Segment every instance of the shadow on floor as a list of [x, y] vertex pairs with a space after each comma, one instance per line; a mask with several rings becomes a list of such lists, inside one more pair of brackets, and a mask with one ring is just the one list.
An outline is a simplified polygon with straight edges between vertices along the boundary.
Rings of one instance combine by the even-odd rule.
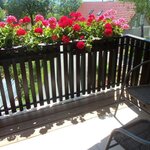
[[[89, 150], [105, 150], [106, 147], [109, 139], [109, 136], [108, 136], [103, 139], [98, 143], [97, 143], [88, 149]], [[110, 149], [113, 150], [124, 150], [124, 148], [122, 146], [118, 145], [117, 145], [112, 148]], [[140, 118], [142, 117], [140, 116], [137, 117], [126, 123], [128, 123], [129, 124], [138, 120], [139, 120], [144, 118]], [[111, 144], [115, 144], [117, 143], [113, 140], [112, 139]], [[144, 119], [147, 119], [149, 118], [147, 115], [147, 118], [146, 117], [146, 115]], [[136, 108], [134, 110], [137, 108], [133, 107]]]
[[[66, 126], [65, 124], [67, 121], [67, 126], [72, 124], [75, 125], [84, 122], [89, 119], [87, 116], [87, 112], [92, 117], [97, 117], [97, 115], [100, 119], [104, 119], [107, 117], [113, 117], [112, 111], [109, 109], [114, 109], [117, 107], [114, 103], [114, 99], [113, 95], [111, 98], [104, 99], [104, 102], [100, 101], [100, 99], [98, 95], [95, 99], [95, 96], [90, 102], [85, 104], [81, 102], [75, 102], [75, 104], [72, 108], [72, 103], [60, 106], [55, 108], [58, 112], [53, 111], [53, 109], [48, 107], [40, 112], [40, 110], [35, 111], [34, 113], [26, 114], [24, 118], [20, 116], [10, 119], [12, 122], [11, 124], [5, 125], [7, 121], [8, 120], [0, 120], [0, 139], [1, 143], [4, 141], [10, 142], [17, 141], [24, 139], [29, 138], [36, 136], [40, 134], [45, 134], [50, 131], [55, 130], [58, 128], [63, 128], [61, 127]], [[142, 113], [137, 110], [133, 110], [138, 114]], [[61, 109], [58, 108], [60, 107]]]
[[[18, 138], [28, 138], [33, 137], [40, 134], [45, 134], [51, 130], [55, 130], [58, 126], [58, 128], [66, 124], [65, 123], [65, 122], [69, 122], [67, 124], [71, 125], [71, 124], [75, 125], [79, 123], [85, 122], [85, 121], [90, 118], [87, 118], [87, 113], [94, 117], [97, 116], [101, 119], [105, 119], [107, 117], [112, 117], [112, 115], [109, 108], [113, 106], [107, 107], [99, 108], [97, 108], [101, 106], [97, 106], [96, 110], [93, 106], [92, 106], [86, 105], [84, 107], [76, 108], [62, 112], [57, 113], [49, 116], [48, 115], [38, 118], [30, 120], [24, 121], [22, 123], [21, 119], [20, 122], [16, 124], [15, 123], [4, 127], [0, 127], [0, 141], [7, 140], [8, 142], [12, 142], [18, 140]], [[83, 111], [79, 111], [79, 109], [81, 110]], [[92, 109], [90, 108], [91, 106], [92, 108]]]

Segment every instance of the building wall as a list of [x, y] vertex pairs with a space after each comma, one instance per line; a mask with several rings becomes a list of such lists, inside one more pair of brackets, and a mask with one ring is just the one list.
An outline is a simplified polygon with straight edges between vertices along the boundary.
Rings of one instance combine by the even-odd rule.
[[[133, 34], [131, 35], [141, 36], [141, 27], [134, 27], [131, 29], [126, 31], [125, 34]], [[144, 37], [150, 39], [150, 26], [144, 26]]]
[[[130, 34], [138, 36], [141, 36], [141, 29], [140, 16], [138, 15], [136, 15], [132, 20], [130, 24], [130, 26], [131, 28], [124, 33], [126, 34]], [[144, 17], [144, 37], [146, 38], [150, 38], [150, 26], [146, 19]]]

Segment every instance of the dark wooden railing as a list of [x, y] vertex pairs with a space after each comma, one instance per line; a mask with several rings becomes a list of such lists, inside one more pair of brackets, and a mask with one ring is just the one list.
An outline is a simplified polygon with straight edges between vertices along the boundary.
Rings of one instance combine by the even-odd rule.
[[[56, 103], [84, 95], [102, 91], [103, 90], [115, 87], [120, 85], [124, 79], [126, 73], [132, 68], [139, 63], [144, 60], [150, 59], [150, 42], [133, 36], [126, 35], [126, 36], [109, 39], [95, 40], [91, 51], [79, 50], [76, 47], [76, 43], [72, 43], [63, 45], [53, 45], [41, 46], [33, 51], [29, 51], [25, 48], [18, 48], [14, 49], [0, 50], [0, 92], [2, 101], [1, 104], [0, 115], [12, 113], [29, 109], [46, 104]], [[140, 83], [145, 83], [150, 82], [150, 72], [147, 68], [147, 66], [144, 66], [141, 73]], [[132, 84], [139, 84], [138, 76], [140, 71], [139, 70], [133, 74], [131, 80]]]

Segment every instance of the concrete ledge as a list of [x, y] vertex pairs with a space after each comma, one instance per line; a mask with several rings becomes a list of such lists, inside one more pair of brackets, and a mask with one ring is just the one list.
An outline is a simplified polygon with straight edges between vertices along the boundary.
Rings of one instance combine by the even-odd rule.
[[0, 138], [4, 139], [3, 138], [9, 135], [14, 134], [27, 130], [32, 129], [32, 130], [39, 127], [44, 125], [44, 124], [56, 122], [60, 120], [66, 119], [71, 117], [75, 116], [92, 111], [97, 110], [95, 109], [101, 108], [106, 106], [111, 105], [115, 103], [114, 96], [119, 91], [110, 91], [110, 92], [94, 95], [75, 101], [59, 105], [55, 106], [50, 108], [49, 106], [41, 109], [40, 110], [36, 110], [18, 115], [11, 116], [4, 118], [0, 120]]

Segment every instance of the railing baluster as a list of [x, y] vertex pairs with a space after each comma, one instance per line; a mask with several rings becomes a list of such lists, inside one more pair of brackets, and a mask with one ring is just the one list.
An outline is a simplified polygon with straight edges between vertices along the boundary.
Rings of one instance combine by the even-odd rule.
[[87, 91], [89, 95], [91, 92], [91, 87], [92, 79], [92, 75], [91, 77], [92, 73], [91, 70], [92, 66], [91, 61], [92, 63], [92, 56], [90, 51], [88, 54], [88, 71], [87, 69], [88, 74], [87, 77], [88, 75], [87, 80]]
[[40, 105], [43, 105], [44, 104], [43, 97], [43, 92], [42, 88], [43, 88], [42, 84], [41, 73], [41, 69], [40, 62], [39, 58], [35, 60], [36, 70], [37, 78], [38, 92]]
[[43, 70], [44, 78], [44, 82], [45, 94], [48, 105], [50, 102], [49, 87], [49, 86], [48, 82], [49, 84], [48, 79], [48, 70], [47, 66], [48, 68], [47, 63], [47, 58], [44, 54], [43, 65]]
[[109, 58], [108, 69], [108, 73], [107, 78], [108, 76], [107, 83], [107, 88], [109, 89], [111, 84], [112, 72], [112, 70], [113, 66], [112, 68], [113, 63], [112, 59], [113, 61], [113, 50], [110, 50], [109, 53]]
[[[141, 41], [137, 39], [136, 41], [135, 48], [134, 58], [133, 63], [133, 67], [137, 65], [141, 62], [142, 58], [143, 52], [141, 49], [141, 45], [143, 45], [143, 41], [142, 43]], [[138, 81], [139, 69], [137, 69], [137, 70], [133, 72], [131, 81], [132, 85], [137, 85]]]
[[85, 72], [86, 68], [85, 61], [85, 53], [84, 51], [81, 55], [81, 84], [82, 90], [82, 94], [85, 94], [85, 78], [86, 80]]
[[51, 75], [51, 76], [52, 90], [52, 94], [53, 102], [56, 102], [56, 84], [55, 71], [54, 58], [55, 57], [51, 56], [50, 61], [50, 65], [51, 71], [50, 69], [51, 73], [50, 71]]
[[16, 109], [14, 96], [11, 82], [11, 78], [9, 70], [10, 65], [8, 65], [12, 63], [5, 62], [3, 65], [4, 69], [5, 78], [6, 80], [6, 84], [8, 92], [8, 94], [10, 102], [12, 112], [16, 112]]
[[62, 71], [61, 64], [62, 60], [60, 56], [61, 55], [60, 52], [60, 47], [55, 49], [57, 50], [56, 51], [60, 53], [57, 55], [57, 80], [58, 86], [59, 98], [61, 102], [62, 100]]
[[33, 68], [32, 61], [30, 58], [28, 64], [29, 62], [29, 77], [31, 90], [32, 96], [34, 107], [37, 107], [36, 92], [35, 91], [35, 78], [33, 74]]
[[77, 96], [80, 96], [80, 54], [78, 50], [76, 50], [76, 81], [77, 79], [76, 83], [77, 91]]
[[[116, 83], [117, 68], [118, 54], [118, 47], [116, 47], [117, 48], [113, 49], [112, 54], [112, 63], [111, 67], [112, 65], [111, 72], [111, 83], [109, 83], [113, 86], [111, 87], [115, 87]], [[118, 39], [117, 37], [115, 45], [116, 44], [118, 46], [119, 42], [119, 37]]]
[[[2, 76], [1, 78], [2, 73], [0, 71], [0, 83], [1, 95], [4, 109], [5, 113], [5, 114], [9, 114], [7, 105], [6, 100], [5, 94], [4, 87], [2, 80]], [[1, 111], [2, 107], [0, 110], [0, 114], [1, 116]], [[8, 92], [9, 92], [9, 91], [8, 90]]]
[[106, 79], [107, 65], [108, 65], [107, 62], [107, 53], [108, 53], [106, 48], [103, 52], [102, 57], [102, 89], [105, 90], [106, 83]]
[[117, 67], [118, 67], [117, 81], [117, 85], [118, 87], [120, 83], [123, 82], [121, 76], [122, 78], [122, 73], [121, 75], [122, 69], [122, 65], [123, 57], [124, 43], [124, 38], [120, 38], [121, 42], [120, 40], [121, 43], [120, 44], [119, 57], [119, 63]]
[[129, 37], [126, 37], [125, 46], [124, 60], [123, 63], [123, 68], [121, 69], [123, 69], [122, 73], [123, 71], [122, 76], [122, 80], [123, 82], [125, 77], [127, 65], [128, 56], [129, 46]]
[[69, 80], [70, 88], [71, 98], [74, 98], [74, 62], [72, 61], [74, 61], [73, 57], [73, 53], [70, 48], [69, 57]]
[[27, 79], [26, 71], [25, 66], [25, 62], [23, 61], [22, 60], [20, 64], [22, 79], [22, 84], [24, 92], [26, 105], [27, 109], [31, 108], [30, 103], [29, 95], [29, 91]]
[[69, 98], [68, 85], [68, 78], [69, 80], [68, 71], [68, 64], [67, 53], [67, 49], [68, 49], [67, 45], [64, 45], [63, 54], [64, 52], [64, 78], [65, 82], [64, 80], [65, 84], [65, 98], [68, 99]]
[[92, 54], [92, 69], [91, 67], [92, 73], [92, 92], [95, 92], [96, 88], [96, 75], [97, 69], [96, 71], [97, 67], [96, 69], [97, 65], [96, 67], [97, 56], [97, 52], [95, 49]]
[[19, 80], [17, 70], [16, 66], [17, 68], [16, 64], [17, 65], [15, 62], [15, 61], [14, 59], [12, 63], [13, 65], [14, 78], [15, 82], [17, 95], [17, 99], [19, 103], [19, 107], [21, 112], [23, 109], [22, 97], [21, 92], [21, 88], [19, 84]]
[[[143, 64], [142, 70], [140, 84], [145, 84], [150, 83], [150, 64], [145, 64], [144, 66]], [[145, 42], [145, 47], [143, 57], [144, 55], [143, 61], [149, 60], [150, 58], [150, 43], [149, 42]]]
[[99, 56], [98, 65], [98, 76], [97, 85], [97, 89], [99, 92], [102, 86], [102, 51], [100, 48], [99, 52]]
[[[130, 47], [129, 46], [130, 49], [128, 59], [128, 68], [127, 72], [129, 72], [131, 70], [133, 59], [134, 47], [135, 39], [131, 38], [130, 39], [130, 45], [129, 43]], [[127, 83], [129, 83], [129, 79], [127, 79]]]

